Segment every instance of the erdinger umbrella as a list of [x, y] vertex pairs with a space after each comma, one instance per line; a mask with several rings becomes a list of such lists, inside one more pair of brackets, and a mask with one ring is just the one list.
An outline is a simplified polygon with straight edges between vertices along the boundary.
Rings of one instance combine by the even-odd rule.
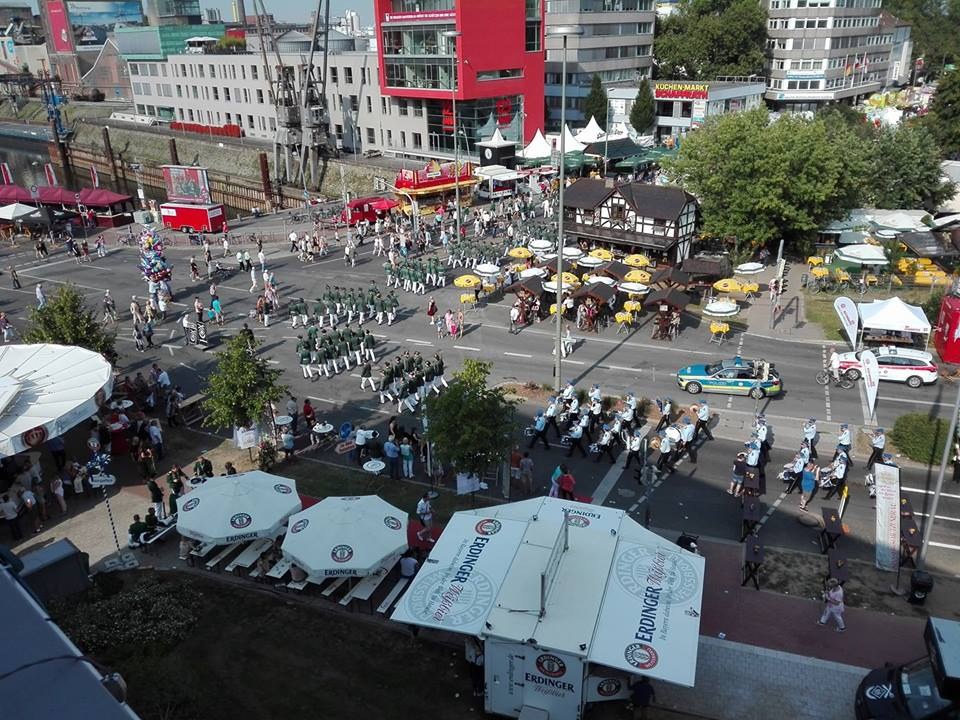
[[95, 414], [112, 393], [113, 379], [111, 365], [101, 354], [79, 347], [50, 344], [10, 345], [0, 348], [0, 458], [39, 447], [48, 439], [58, 436]]
[[408, 547], [407, 514], [375, 495], [347, 497], [329, 497], [291, 518], [281, 547], [285, 556], [314, 577], [350, 576], [364, 576], [374, 573], [386, 558], [402, 553]]
[[299, 511], [302, 506], [294, 480], [260, 471], [211, 478], [181, 499], [178, 505], [177, 529], [183, 535], [204, 542], [226, 544], [243, 540], [276, 536], [289, 516]]

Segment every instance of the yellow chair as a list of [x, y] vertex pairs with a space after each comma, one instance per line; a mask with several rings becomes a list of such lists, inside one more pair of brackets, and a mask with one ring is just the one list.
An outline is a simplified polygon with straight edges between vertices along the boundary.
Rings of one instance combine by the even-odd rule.
[[617, 334], [628, 331], [633, 321], [633, 317], [631, 313], [622, 311], [616, 313], [615, 320], [618, 324], [618, 329]]
[[866, 274], [864, 277], [865, 284], [869, 286], [874, 286], [878, 284], [879, 280], [878, 276], [871, 274]]
[[728, 323], [715, 321], [711, 321], [710, 326], [711, 337], [709, 342], [721, 345], [727, 334], [729, 333], [730, 327]]
[[551, 315], [555, 315], [557, 306], [556, 303], [552, 303], [549, 307], [549, 314]]
[[820, 267], [816, 267], [811, 270], [811, 275], [815, 278], [823, 278], [828, 277], [830, 273], [827, 268]]
[[496, 288], [496, 286], [492, 284], [483, 284], [482, 289], [485, 294], [489, 294], [494, 292]]
[[475, 297], [473, 293], [462, 293], [459, 298], [460, 304], [467, 305], [471, 305], [475, 303]]
[[914, 262], [919, 266], [923, 267], [925, 270], [928, 266], [932, 266], [934, 264], [930, 258], [917, 258]]
[[820, 256], [809, 256], [807, 259], [807, 263], [811, 268], [822, 265], [824, 261], [824, 258]]
[[891, 281], [893, 286], [901, 287], [904, 285], [903, 280], [897, 275], [893, 275]]
[[849, 282], [851, 278], [850, 274], [845, 270], [841, 268], [837, 268], [834, 272], [834, 276], [837, 281], [844, 282]]
[[746, 295], [744, 296], [748, 298], [758, 295], [760, 287], [758, 283], [744, 283], [741, 287], [742, 292]]

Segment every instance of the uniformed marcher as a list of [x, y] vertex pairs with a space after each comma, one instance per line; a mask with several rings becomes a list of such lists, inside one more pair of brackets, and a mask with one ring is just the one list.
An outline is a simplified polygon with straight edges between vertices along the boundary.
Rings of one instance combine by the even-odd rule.
[[710, 410], [706, 400], [701, 400], [701, 401], [697, 409], [697, 421], [695, 427], [695, 438], [699, 437], [701, 431], [707, 435], [708, 439], [713, 440], [713, 437], [708, 426], [710, 421]]
[[372, 370], [370, 362], [364, 363], [360, 373], [361, 377], [361, 383], [360, 385], [362, 391], [369, 382], [371, 391], [377, 392], [377, 388], [372, 377]]
[[551, 449], [549, 443], [546, 437], [546, 424], [547, 422], [543, 411], [538, 411], [537, 415], [534, 422], [534, 434], [528, 446], [529, 448], [533, 448], [535, 444], [538, 440], [542, 440], [544, 446], [547, 450]]
[[817, 422], [816, 418], [810, 418], [803, 424], [803, 437], [808, 442], [810, 449], [810, 457], [815, 460], [817, 457], [816, 447], [817, 431]]
[[586, 458], [587, 454], [583, 446], [582, 441], [583, 429], [578, 422], [570, 428], [568, 434], [570, 441], [569, 449], [567, 455], [568, 457], [572, 456], [574, 450], [578, 448], [583, 457]]
[[660, 441], [659, 449], [660, 453], [656, 466], [658, 470], [663, 470], [665, 465], [672, 473], [673, 469], [670, 465], [671, 457], [673, 453], [673, 444], [670, 438], [665, 431], [660, 431], [659, 435]]
[[642, 464], [642, 459], [640, 456], [640, 452], [642, 445], [642, 436], [641, 431], [638, 429], [633, 431], [632, 435], [628, 437], [627, 444], [628, 453], [624, 469], [629, 468], [631, 463], [634, 459]]
[[693, 447], [695, 435], [695, 427], [689, 416], [685, 415], [679, 427], [681, 439], [677, 452], [677, 460], [681, 459], [685, 453], [689, 456], [692, 462], [696, 462]]
[[609, 425], [604, 424], [602, 430], [602, 434], [598, 444], [599, 452], [594, 462], [599, 462], [605, 452], [610, 459], [611, 464], [616, 463], [616, 458], [613, 452], [614, 435]]
[[557, 423], [558, 403], [556, 397], [551, 397], [544, 414], [546, 418], [546, 425], [548, 430], [551, 427], [555, 429], [558, 439], [562, 437], [561, 431]]
[[659, 433], [662, 429], [670, 424], [672, 417], [672, 402], [670, 398], [661, 398], [657, 397], [656, 402], [660, 414], [660, 418], [654, 432]]

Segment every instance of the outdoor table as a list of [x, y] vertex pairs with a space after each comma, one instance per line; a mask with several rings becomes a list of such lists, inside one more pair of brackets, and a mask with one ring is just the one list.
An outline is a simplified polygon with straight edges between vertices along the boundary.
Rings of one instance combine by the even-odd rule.
[[745, 502], [745, 498], [753, 497], [757, 497], [762, 494], [760, 491], [760, 481], [758, 473], [747, 471], [744, 476], [742, 502]]
[[759, 590], [759, 572], [764, 560], [764, 545], [762, 540], [757, 534], [748, 542], [744, 544], [744, 557], [742, 571], [742, 578], [741, 587], [745, 586], [752, 580], [756, 589]]
[[838, 550], [834, 549], [828, 552], [828, 570], [824, 580], [824, 585], [826, 588], [826, 582], [831, 578], [836, 579], [841, 586], [849, 579], [849, 566], [847, 557]]
[[824, 507], [822, 510], [822, 515], [824, 527], [820, 534], [821, 554], [825, 554], [831, 549], [835, 549], [836, 545], [836, 541], [842, 537], [844, 532], [841, 519], [837, 509]]
[[281, 415], [274, 418], [275, 425], [278, 427], [283, 427], [289, 425], [293, 422], [293, 417], [286, 415]]
[[756, 499], [751, 499], [744, 503], [742, 509], [742, 532], [740, 542], [743, 542], [747, 537], [758, 529], [764, 513], [764, 505]]
[[206, 481], [206, 478], [199, 476], [195, 476], [190, 478], [188, 482], [191, 487], [196, 487], [202, 484]]
[[313, 427], [314, 432], [321, 435], [325, 435], [330, 433], [334, 430], [334, 426], [330, 423], [318, 424]]
[[915, 521], [912, 517], [901, 519], [901, 540], [900, 567], [910, 566], [916, 568], [916, 558], [919, 552], [921, 545], [921, 534], [918, 529]]
[[368, 461], [363, 465], [363, 469], [371, 474], [378, 475], [384, 470], [386, 466], [385, 461], [374, 459]]
[[131, 400], [127, 399], [122, 399], [124, 400], [115, 401], [110, 404], [110, 409], [117, 410], [127, 410], [131, 408], [134, 404]]

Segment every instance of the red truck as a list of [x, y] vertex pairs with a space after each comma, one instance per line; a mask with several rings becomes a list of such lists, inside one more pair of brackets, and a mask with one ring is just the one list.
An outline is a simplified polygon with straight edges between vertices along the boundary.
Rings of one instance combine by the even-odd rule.
[[160, 205], [160, 210], [163, 227], [178, 230], [185, 232], [218, 232], [222, 231], [226, 222], [226, 215], [224, 206], [220, 204], [199, 205], [169, 202]]

